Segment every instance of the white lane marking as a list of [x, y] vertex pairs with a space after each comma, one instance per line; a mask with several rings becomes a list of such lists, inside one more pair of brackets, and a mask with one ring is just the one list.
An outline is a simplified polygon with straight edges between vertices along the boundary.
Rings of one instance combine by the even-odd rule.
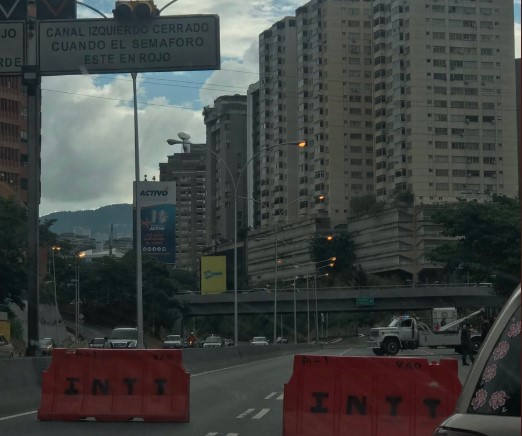
[[277, 396], [277, 392], [273, 392], [271, 393], [264, 398], [266, 400], [267, 400], [275, 396], [276, 394]]
[[237, 433], [227, 433], [227, 435], [225, 436], [239, 436], [239, 434]]
[[211, 432], [209, 433], [208, 433], [204, 436], [216, 436], [219, 434], [216, 432]]
[[236, 417], [236, 419], [242, 419], [244, 418], [255, 410], [255, 409], [250, 408], [252, 409], [248, 409], [244, 412]]
[[19, 414], [2, 417], [1, 416], [0, 421], [3, 421], [20, 417], [28, 415], [37, 413], [36, 409], [35, 411], [33, 411], [22, 413]]
[[341, 356], [346, 354], [347, 353], [353, 349], [349, 348], [337, 354]]
[[277, 400], [283, 400], [284, 398], [284, 393], [280, 394], [277, 398]]
[[252, 417], [252, 419], [260, 419], [267, 414], [270, 410], [269, 408], [262, 408], [257, 414]]

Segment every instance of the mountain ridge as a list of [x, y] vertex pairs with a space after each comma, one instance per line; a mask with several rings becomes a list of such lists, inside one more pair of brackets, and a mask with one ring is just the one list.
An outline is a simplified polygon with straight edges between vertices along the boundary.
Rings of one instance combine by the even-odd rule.
[[133, 219], [133, 208], [131, 204], [122, 203], [103, 206], [97, 209], [91, 210], [69, 211], [64, 211], [54, 212], [40, 217], [41, 222], [48, 220], [57, 220], [52, 226], [50, 230], [58, 234], [65, 233], [77, 233], [78, 229], [90, 230], [91, 236], [97, 233], [109, 233], [112, 224], [115, 237], [128, 237], [132, 236]]

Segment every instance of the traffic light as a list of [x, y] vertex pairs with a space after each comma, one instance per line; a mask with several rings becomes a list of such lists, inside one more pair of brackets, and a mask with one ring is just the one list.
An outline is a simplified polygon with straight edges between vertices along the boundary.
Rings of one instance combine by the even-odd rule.
[[134, 1], [130, 0], [131, 1], [122, 0], [124, 1], [116, 1], [113, 13], [114, 18], [124, 21], [125, 20], [132, 20], [134, 19], [143, 20], [155, 17], [159, 15], [159, 10], [154, 4], [153, 0], [146, 0], [142, 1], [138, 0]]

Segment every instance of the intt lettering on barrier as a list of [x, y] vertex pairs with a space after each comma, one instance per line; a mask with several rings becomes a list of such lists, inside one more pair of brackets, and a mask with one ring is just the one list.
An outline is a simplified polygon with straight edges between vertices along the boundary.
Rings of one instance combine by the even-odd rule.
[[[108, 380], [92, 379], [92, 389], [91, 391], [92, 395], [97, 395], [101, 393], [103, 395], [111, 395], [110, 385]], [[80, 395], [80, 391], [78, 389], [77, 384], [81, 383], [81, 379], [76, 377], [66, 377], [68, 385], [64, 392], [65, 395]], [[166, 392], [167, 379], [158, 378], [153, 380], [153, 381], [156, 386], [156, 393], [158, 396], [162, 396], [166, 395], [165, 390]], [[134, 395], [134, 385], [139, 381], [135, 378], [127, 378], [122, 379], [122, 381], [127, 387], [127, 395], [131, 396]]]
[[[358, 397], [360, 396], [347, 395], [346, 400], [346, 415], [352, 416], [356, 413], [362, 416], [367, 415], [367, 396]], [[328, 392], [312, 392], [312, 396], [314, 399], [314, 405], [310, 407], [310, 413], [323, 414], [329, 413], [329, 410], [323, 402], [330, 397]], [[399, 396], [386, 396], [385, 401], [390, 404], [389, 416], [394, 417], [399, 415], [399, 409], [400, 405], [403, 401], [403, 398]], [[427, 407], [431, 418], [437, 418], [437, 408], [440, 404], [440, 400], [436, 398], [427, 398], [423, 400], [423, 404]]]

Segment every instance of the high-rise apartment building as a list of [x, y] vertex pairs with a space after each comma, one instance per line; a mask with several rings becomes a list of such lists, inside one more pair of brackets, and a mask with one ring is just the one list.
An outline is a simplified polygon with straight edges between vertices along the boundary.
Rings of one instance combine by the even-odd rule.
[[431, 0], [425, 1], [373, 0], [373, 37], [375, 144], [376, 166], [376, 193], [379, 200], [389, 200], [396, 192], [409, 191], [414, 194], [416, 203], [438, 203], [452, 201], [458, 198], [485, 200], [492, 194], [498, 193], [513, 196], [517, 194], [517, 179], [514, 56], [513, 2], [508, 0]]
[[270, 225], [276, 222], [296, 219], [298, 207], [298, 150], [296, 145], [285, 145], [285, 143], [302, 139], [298, 137], [297, 125], [298, 119], [297, 96], [297, 49], [296, 18], [286, 17], [276, 23], [269, 29], [259, 35], [259, 69], [260, 75], [259, 116], [260, 130], [259, 139], [261, 152], [257, 162], [260, 169], [260, 200], [262, 204], [259, 210], [261, 225]]
[[159, 164], [160, 170], [160, 181], [176, 181], [176, 222], [175, 226], [176, 254], [175, 267], [179, 269], [187, 269], [195, 272], [199, 270], [199, 260], [205, 248], [205, 208], [206, 198], [205, 194], [206, 186], [206, 152], [200, 148], [190, 147], [183, 153], [176, 153], [168, 157], [168, 162]]
[[[313, 0], [296, 10], [296, 17], [286, 17], [259, 36], [261, 149], [296, 139], [308, 141], [308, 147], [301, 149], [289, 147], [272, 148], [261, 160], [261, 200], [270, 210], [262, 209], [262, 225], [270, 225], [277, 221], [289, 222], [312, 217], [330, 218], [332, 225], [346, 223], [351, 198], [374, 192], [373, 127], [372, 93], [373, 85], [371, 5], [369, 1]], [[320, 200], [320, 196], [325, 194], [325, 201]]]
[[298, 122], [299, 136], [309, 140], [309, 149], [300, 151], [299, 172], [299, 191], [301, 195], [311, 195], [315, 197], [323, 193], [327, 194], [324, 204], [307, 201], [299, 203], [299, 216], [304, 217], [319, 211], [319, 216], [328, 216], [333, 227], [346, 222], [349, 215], [351, 198], [374, 193], [373, 128], [372, 95], [373, 87], [371, 2], [367, 1], [325, 0], [314, 0], [296, 10], [298, 50], [298, 99], [299, 115]]
[[213, 152], [207, 151], [207, 159], [206, 178], [208, 182], [206, 188], [206, 242], [208, 246], [224, 241], [234, 241], [234, 203], [237, 199], [237, 231], [248, 227], [247, 211], [247, 170], [245, 166], [247, 161], [247, 96], [237, 95], [220, 97], [215, 100], [214, 107], [205, 107], [203, 111], [207, 139], [206, 147]]
[[[261, 130], [260, 113], [260, 83], [258, 82], [249, 86], [247, 94], [247, 162], [260, 153], [260, 134]], [[247, 167], [247, 196], [252, 199], [248, 203], [248, 226], [252, 228], [258, 228], [261, 224], [261, 213], [262, 205], [260, 197], [261, 190], [260, 189], [261, 184], [260, 167], [257, 160]]]
[[0, 76], [0, 197], [13, 197], [27, 204], [27, 98], [19, 77], [9, 76]]

